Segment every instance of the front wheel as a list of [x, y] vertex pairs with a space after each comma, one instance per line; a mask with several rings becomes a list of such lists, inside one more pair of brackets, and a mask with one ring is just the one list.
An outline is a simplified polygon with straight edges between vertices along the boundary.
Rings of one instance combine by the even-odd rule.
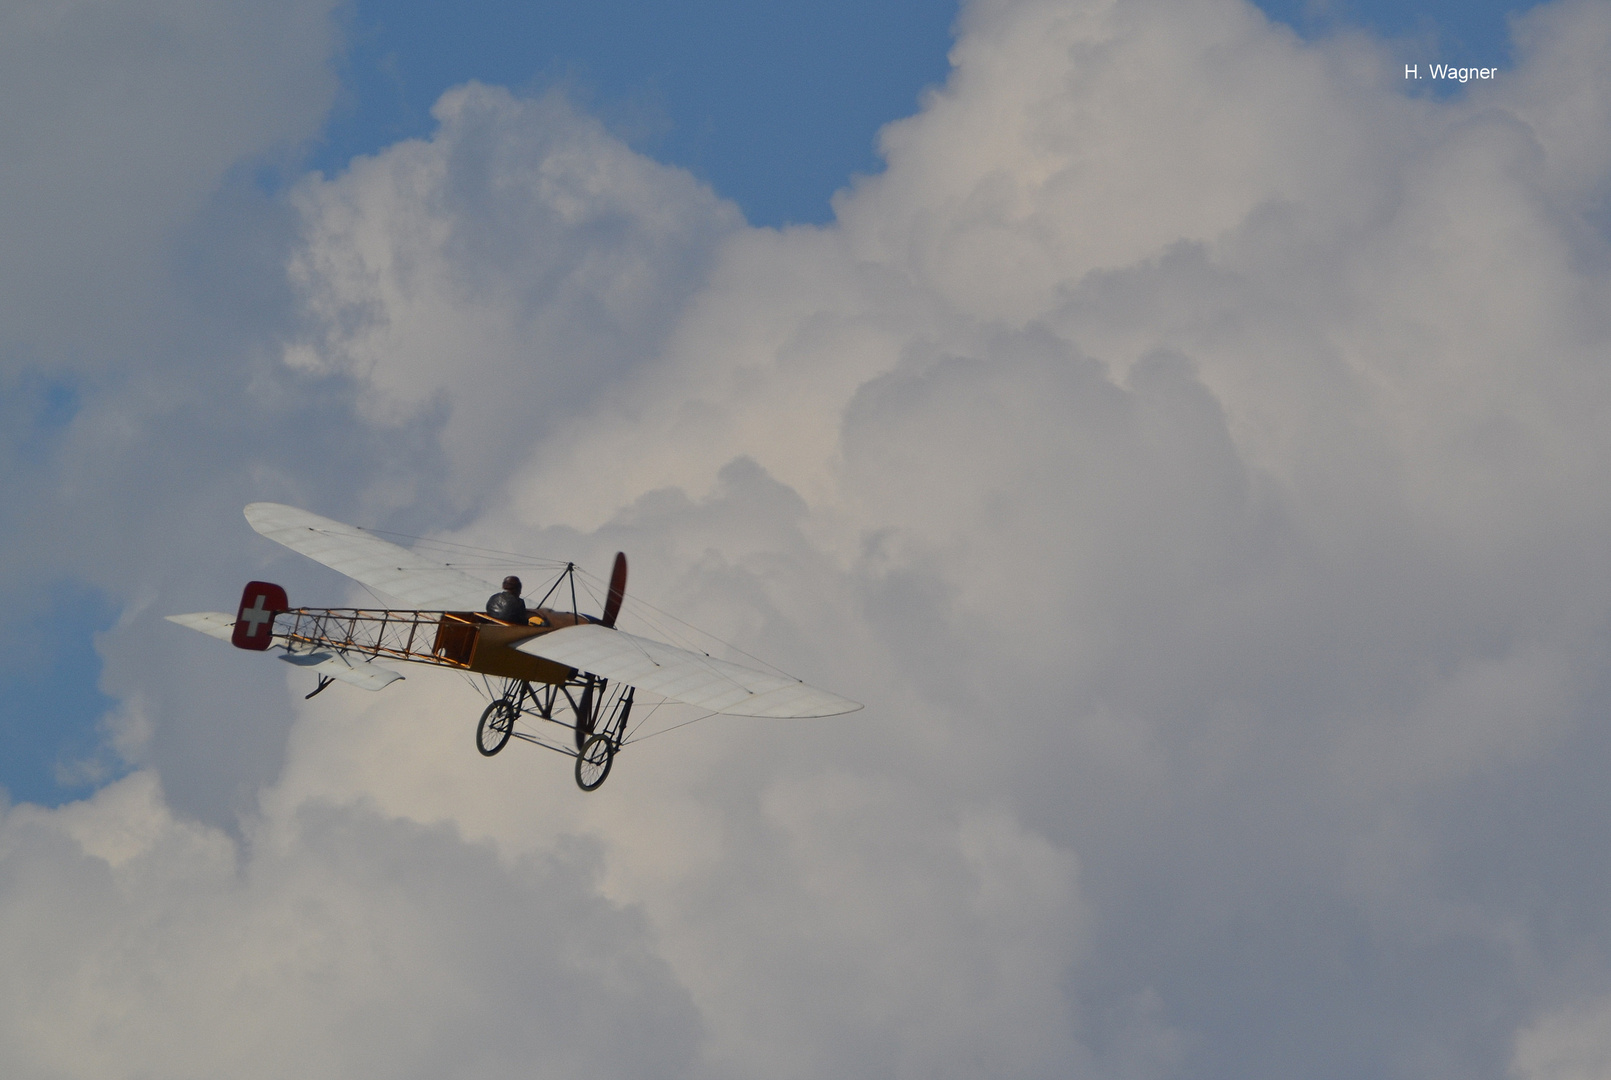
[[517, 710], [505, 699], [499, 699], [490, 703], [480, 718], [477, 730], [477, 748], [482, 755], [490, 757], [502, 750], [509, 740], [513, 730]]
[[607, 735], [595, 734], [588, 739], [577, 756], [575, 770], [577, 784], [583, 791], [593, 791], [602, 785], [610, 770], [615, 752], [615, 745]]

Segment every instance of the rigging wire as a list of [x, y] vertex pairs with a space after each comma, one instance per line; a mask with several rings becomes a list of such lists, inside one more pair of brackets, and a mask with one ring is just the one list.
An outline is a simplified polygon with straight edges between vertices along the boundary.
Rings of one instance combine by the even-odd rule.
[[[741, 682], [716, 666], [718, 660], [696, 643], [683, 640], [690, 648], [683, 650], [693, 656], [703, 658], [703, 665], [710, 675], [737, 689], [749, 691]], [[674, 631], [658, 625], [640, 615], [639, 618], [649, 623], [656, 633], [663, 637], [679, 640], [681, 636]], [[633, 647], [646, 659], [658, 666], [652, 655], [644, 645], [634, 642]], [[596, 601], [597, 597], [589, 587], [588, 582], [583, 581], [583, 589]], [[792, 676], [784, 675], [784, 677], [797, 682]]]
[[635, 736], [633, 740], [637, 744], [656, 737], [710, 718], [719, 714], [707, 712], [694, 718], [661, 730], [653, 732], [640, 738]]
[[[668, 637], [678, 638], [690, 648], [712, 659], [716, 659], [708, 650], [702, 647], [688, 635], [679, 633], [663, 626], [647, 616], [639, 609], [646, 608], [678, 624], [694, 635], [698, 635], [727, 648], [769, 669], [775, 674], [795, 682], [803, 681], [773, 664], [715, 635], [700, 629], [670, 613], [630, 594], [625, 597], [624, 608], [630, 608], [633, 615], [652, 626]], [[604, 584], [602, 580], [578, 567], [575, 571], [584, 578], [584, 588], [596, 603], [600, 597], [588, 586], [589, 581]]]
[[622, 738], [623, 745], [635, 738], [637, 734], [652, 718], [657, 710], [669, 699], [661, 698], [661, 700], [650, 706], [645, 714], [641, 716], [636, 724]]

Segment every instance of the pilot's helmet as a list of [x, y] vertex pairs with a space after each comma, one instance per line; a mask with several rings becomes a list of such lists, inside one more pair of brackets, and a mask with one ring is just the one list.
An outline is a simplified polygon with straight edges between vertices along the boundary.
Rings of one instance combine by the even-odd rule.
[[506, 577], [503, 581], [502, 586], [503, 590], [517, 596], [521, 593], [522, 585], [520, 578], [512, 575]]

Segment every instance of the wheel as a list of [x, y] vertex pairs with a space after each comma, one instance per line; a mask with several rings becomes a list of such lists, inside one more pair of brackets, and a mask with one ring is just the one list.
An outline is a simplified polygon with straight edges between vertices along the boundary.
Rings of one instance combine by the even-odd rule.
[[592, 791], [601, 786], [610, 771], [615, 751], [615, 745], [607, 735], [597, 734], [590, 737], [577, 756], [575, 769], [577, 785], [584, 791]]
[[480, 719], [477, 730], [477, 748], [482, 755], [490, 757], [498, 753], [510, 740], [517, 712], [506, 699], [498, 699], [489, 704]]

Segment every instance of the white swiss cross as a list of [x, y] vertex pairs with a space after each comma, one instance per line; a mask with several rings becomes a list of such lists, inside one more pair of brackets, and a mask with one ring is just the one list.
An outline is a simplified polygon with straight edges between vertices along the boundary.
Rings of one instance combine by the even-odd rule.
[[255, 637], [256, 631], [263, 622], [272, 620], [273, 613], [265, 609], [266, 594], [259, 594], [256, 599], [254, 607], [242, 610], [241, 619], [247, 623], [249, 627], [246, 637]]

